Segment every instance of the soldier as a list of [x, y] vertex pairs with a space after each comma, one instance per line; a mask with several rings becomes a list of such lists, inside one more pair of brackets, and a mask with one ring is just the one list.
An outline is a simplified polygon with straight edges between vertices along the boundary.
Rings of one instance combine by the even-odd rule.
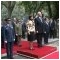
[[48, 44], [48, 40], [50, 28], [49, 24], [49, 20], [47, 16], [44, 20], [43, 26], [43, 30], [44, 42], [46, 44]]
[[22, 38], [26, 39], [25, 38], [26, 28], [26, 23], [24, 21], [22, 24]]
[[9, 18], [5, 19], [6, 23], [6, 25], [4, 27], [4, 42], [6, 43], [6, 47], [7, 57], [9, 59], [13, 59], [13, 43], [15, 40], [15, 38], [13, 26], [11, 22], [11, 20], [12, 19]]
[[15, 36], [15, 42], [13, 43], [17, 44], [18, 39], [16, 35], [15, 29], [16, 25], [15, 26], [17, 19], [18, 18], [14, 18], [12, 22], [13, 28], [14, 28]]
[[21, 21], [17, 20], [15, 26], [15, 31], [17, 38], [17, 45], [20, 46], [21, 46], [21, 42], [20, 44], [21, 40], [22, 34], [22, 25]]
[[55, 33], [55, 21], [51, 19], [50, 18], [50, 23], [49, 21], [50, 27], [50, 38], [54, 37], [53, 38], [56, 36], [54, 35]]

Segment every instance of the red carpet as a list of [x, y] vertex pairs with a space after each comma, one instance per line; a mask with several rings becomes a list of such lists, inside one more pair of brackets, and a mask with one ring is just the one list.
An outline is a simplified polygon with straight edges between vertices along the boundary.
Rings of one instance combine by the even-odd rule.
[[49, 55], [42, 59], [59, 59], [59, 52], [55, 52]]
[[[13, 52], [15, 53], [19, 52], [17, 53], [21, 54], [19, 53], [29, 56], [36, 58], [40, 58], [50, 53], [55, 51], [56, 49], [57, 51], [56, 47], [46, 46], [44, 46], [40, 48], [37, 47], [37, 43], [34, 42], [34, 50], [29, 50], [29, 45], [28, 41], [23, 41], [21, 42], [22, 46], [23, 47], [19, 47], [15, 45], [14, 44]], [[7, 53], [6, 52], [6, 50], [5, 49], [1, 49], [1, 54]]]
[[22, 44], [23, 46], [19, 48], [17, 52], [22, 54], [36, 58], [40, 58], [56, 50], [57, 50], [57, 48], [49, 46], [44, 46], [40, 48], [37, 47], [37, 43], [34, 43], [34, 48], [36, 49], [32, 50], [29, 50], [29, 45], [27, 41], [26, 41], [22, 42]]

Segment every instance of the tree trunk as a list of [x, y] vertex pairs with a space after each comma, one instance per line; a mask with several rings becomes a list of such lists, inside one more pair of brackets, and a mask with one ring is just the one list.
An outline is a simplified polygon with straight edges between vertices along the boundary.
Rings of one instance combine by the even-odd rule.
[[48, 2], [47, 3], [49, 14], [50, 19], [52, 17], [52, 13], [50, 3], [50, 1]]
[[59, 18], [59, 1], [55, 1], [57, 2], [54, 2], [55, 10], [55, 14], [54, 18], [57, 19]]
[[8, 16], [7, 17], [11, 18], [11, 15], [15, 5], [16, 1], [5, 1], [1, 3], [7, 8], [8, 12]]
[[8, 18], [11, 18], [12, 11], [9, 9], [8, 10]]

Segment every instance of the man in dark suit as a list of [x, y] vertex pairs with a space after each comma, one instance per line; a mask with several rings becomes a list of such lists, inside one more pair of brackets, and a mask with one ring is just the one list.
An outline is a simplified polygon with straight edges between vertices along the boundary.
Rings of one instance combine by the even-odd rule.
[[4, 27], [4, 40], [5, 38], [4, 42], [6, 43], [6, 47], [7, 57], [9, 59], [13, 59], [13, 43], [15, 40], [15, 38], [13, 26], [11, 23], [11, 19], [9, 18], [7, 18], [6, 20], [5, 18], [6, 24]]
[[26, 26], [25, 22], [23, 22], [22, 25], [22, 38], [24, 38], [25, 40], [25, 38]]
[[50, 28], [49, 23], [49, 19], [47, 17], [45, 20], [44, 18], [43, 27], [43, 32], [44, 40], [44, 44], [47, 44], [48, 42], [49, 32]]
[[42, 13], [40, 12], [38, 12], [38, 15], [35, 19], [35, 25], [36, 35], [38, 46], [38, 47], [42, 47], [42, 43], [43, 31], [43, 24]]
[[16, 35], [15, 29], [16, 25], [15, 25], [17, 21], [17, 18], [14, 18], [12, 22], [13, 28], [14, 28], [15, 38], [15, 42], [13, 43], [17, 44], [18, 39]]
[[51, 19], [50, 18], [50, 23], [49, 21], [50, 27], [50, 38], [53, 37], [54, 38], [55, 37], [54, 32], [55, 34], [55, 21]]

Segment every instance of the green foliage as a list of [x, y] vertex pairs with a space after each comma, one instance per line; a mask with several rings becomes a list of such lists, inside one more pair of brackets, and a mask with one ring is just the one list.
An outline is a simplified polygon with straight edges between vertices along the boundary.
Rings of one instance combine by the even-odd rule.
[[5, 6], [2, 5], [1, 15], [1, 19], [3, 19], [7, 18], [8, 14], [7, 12], [8, 12]]
[[14, 8], [16, 2], [14, 1], [2, 1], [1, 4], [5, 6], [7, 8], [8, 14], [8, 15], [6, 16], [11, 17], [12, 12]]
[[28, 15], [32, 13], [33, 15], [37, 13], [39, 11], [41, 11], [46, 15], [44, 16], [49, 15], [47, 16], [52, 17], [56, 19], [59, 18], [59, 1], [1, 1], [1, 16], [2, 18], [11, 17], [17, 17], [19, 19], [24, 19], [22, 18], [26, 15]]
[[17, 17], [15, 18], [22, 19], [24, 17], [25, 11], [24, 7], [23, 6], [19, 6], [19, 2], [16, 2], [16, 4], [12, 13], [12, 17]]

